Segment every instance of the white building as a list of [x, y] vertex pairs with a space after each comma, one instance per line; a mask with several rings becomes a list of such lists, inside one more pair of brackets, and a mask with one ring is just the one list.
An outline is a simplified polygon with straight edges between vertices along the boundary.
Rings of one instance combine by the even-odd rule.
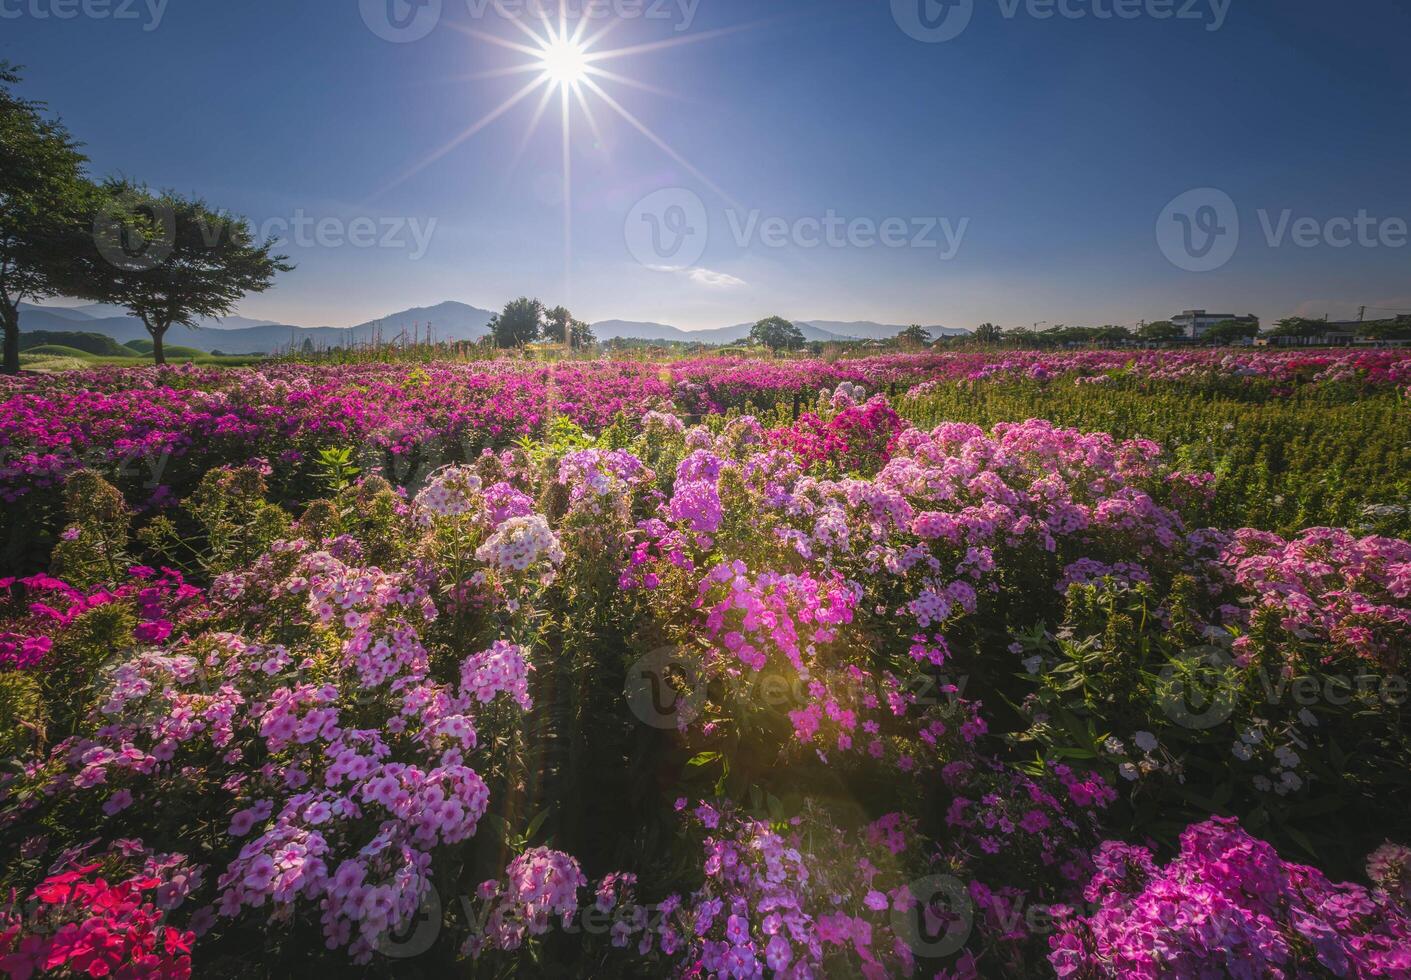
[[1258, 318], [1224, 313], [1210, 313], [1204, 310], [1186, 310], [1181, 314], [1171, 318], [1171, 322], [1180, 329], [1187, 339], [1201, 340], [1210, 329], [1220, 323], [1231, 320], [1243, 323], [1258, 323]]

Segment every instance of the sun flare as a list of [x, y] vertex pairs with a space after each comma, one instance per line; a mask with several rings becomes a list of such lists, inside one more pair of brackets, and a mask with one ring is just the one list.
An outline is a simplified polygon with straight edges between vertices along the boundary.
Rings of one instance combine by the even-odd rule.
[[567, 38], [556, 38], [543, 44], [539, 66], [547, 80], [561, 87], [575, 87], [588, 76], [588, 52], [582, 44]]

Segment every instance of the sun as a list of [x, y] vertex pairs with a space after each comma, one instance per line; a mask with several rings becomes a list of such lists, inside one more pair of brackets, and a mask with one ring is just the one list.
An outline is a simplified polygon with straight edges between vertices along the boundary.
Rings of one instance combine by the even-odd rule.
[[478, 80], [521, 75], [531, 76], [528, 81], [487, 113], [402, 172], [377, 193], [383, 193], [413, 177], [504, 116], [521, 103], [531, 102], [530, 117], [515, 158], [522, 152], [552, 103], [557, 102], [562, 136], [561, 156], [565, 295], [569, 295], [573, 238], [572, 149], [575, 116], [581, 116], [598, 147], [604, 143], [593, 106], [606, 107], [685, 171], [734, 207], [742, 206], [619, 101], [606, 86], [620, 86], [670, 97], [680, 96], [604, 67], [604, 63], [701, 42], [760, 26], [752, 23], [605, 50], [599, 45], [617, 22], [611, 21], [597, 32], [589, 34], [590, 18], [584, 16], [573, 25], [567, 15], [567, 0], [560, 0], [557, 24], [545, 17], [536, 31], [533, 19], [506, 19], [524, 36], [522, 41], [505, 38], [470, 27], [451, 24], [469, 37], [521, 55], [516, 63], [464, 76], [458, 80]]
[[561, 87], [575, 87], [589, 75], [588, 51], [584, 45], [570, 38], [560, 37], [543, 42], [538, 66], [542, 71], [545, 79]]

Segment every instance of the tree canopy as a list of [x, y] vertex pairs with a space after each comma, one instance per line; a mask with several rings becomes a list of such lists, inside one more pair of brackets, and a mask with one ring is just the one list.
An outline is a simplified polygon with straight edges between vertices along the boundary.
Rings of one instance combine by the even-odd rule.
[[200, 318], [228, 316], [246, 293], [268, 290], [277, 273], [292, 270], [285, 256], [273, 254], [274, 241], [256, 242], [246, 221], [207, 205], [204, 201], [170, 192], [155, 194], [144, 187], [123, 181], [110, 181], [104, 185], [104, 199], [93, 217], [92, 247], [82, 257], [88, 280], [104, 301], [124, 306], [143, 323], [152, 339], [154, 361], [165, 364], [163, 339], [174, 323], [194, 329]]
[[1136, 334], [1137, 338], [1144, 341], [1157, 343], [1173, 341], [1185, 335], [1180, 328], [1170, 321], [1162, 320], [1148, 323], [1140, 327]]
[[489, 326], [490, 334], [496, 347], [504, 349], [522, 347], [539, 339], [544, 326], [545, 312], [540, 300], [521, 297], [507, 303], [502, 311], [492, 317]]
[[561, 305], [547, 311], [544, 335], [547, 340], [560, 343], [567, 343], [572, 350], [590, 346], [597, 341], [589, 324], [584, 321], [575, 319], [567, 309]]
[[977, 327], [972, 336], [977, 342], [989, 344], [1001, 342], [1004, 334], [1003, 329], [992, 323], [986, 322]]
[[1259, 323], [1255, 321], [1244, 321], [1231, 319], [1219, 322], [1205, 332], [1204, 339], [1212, 343], [1228, 345], [1242, 339], [1252, 339], [1258, 335], [1260, 331]]
[[774, 350], [794, 350], [804, 347], [806, 342], [802, 331], [793, 323], [777, 316], [771, 316], [756, 323], [750, 333], [750, 343]]
[[11, 89], [21, 80], [18, 67], [0, 61], [0, 323], [4, 332], [3, 371], [12, 374], [19, 371], [19, 302], [59, 294], [98, 300], [70, 260], [83, 219], [97, 192], [84, 173], [85, 156], [61, 122], [45, 118], [43, 104], [19, 98]]
[[898, 334], [897, 338], [903, 345], [914, 346], [927, 346], [932, 342], [933, 338], [930, 332], [920, 325], [914, 324], [909, 326]]

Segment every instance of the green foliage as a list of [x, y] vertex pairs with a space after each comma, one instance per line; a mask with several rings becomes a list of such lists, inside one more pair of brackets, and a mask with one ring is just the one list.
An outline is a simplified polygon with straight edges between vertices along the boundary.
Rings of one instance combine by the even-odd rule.
[[1136, 337], [1141, 340], [1156, 343], [1167, 342], [1175, 340], [1183, 336], [1181, 329], [1171, 322], [1163, 320], [1145, 324], [1137, 330]]
[[319, 450], [314, 463], [314, 478], [328, 493], [336, 495], [347, 489], [360, 472], [360, 468], [353, 462], [354, 454], [352, 449], [345, 447], [327, 447]]
[[773, 350], [796, 350], [804, 347], [806, 342], [802, 331], [794, 324], [778, 316], [771, 316], [756, 323], [750, 333], [750, 343]]
[[194, 493], [183, 503], [180, 522], [160, 516], [139, 531], [139, 538], [165, 560], [189, 569], [198, 569], [205, 578], [247, 567], [276, 540], [287, 535], [292, 523], [288, 514], [280, 507], [265, 500], [267, 489], [262, 471], [252, 466], [218, 468], [207, 473]]
[[597, 341], [589, 324], [573, 318], [571, 313], [563, 306], [558, 306], [546, 312], [543, 333], [544, 339], [552, 343], [567, 343], [572, 350], [593, 345]]
[[900, 414], [927, 428], [948, 420], [988, 425], [1039, 417], [1087, 431], [1105, 431], [1120, 439], [1148, 437], [1174, 454], [1185, 472], [1210, 471], [1219, 477], [1212, 507], [1204, 521], [1219, 528], [1248, 526], [1288, 533], [1314, 526], [1348, 527], [1361, 532], [1411, 537], [1411, 415], [1399, 394], [1361, 392], [1352, 384], [1325, 383], [1284, 397], [1272, 393], [1272, 386], [1235, 378], [1212, 383], [1196, 398], [1188, 381], [1162, 382], [1113, 377], [1101, 384], [1045, 383], [1017, 380], [1003, 384], [945, 384], [898, 404]]
[[46, 714], [44, 699], [34, 675], [28, 672], [0, 672], [0, 757], [21, 756], [44, 740]]
[[39, 353], [44, 348], [60, 348], [82, 354], [87, 354], [114, 357], [131, 357], [135, 354], [131, 347], [122, 345], [107, 335], [89, 332], [53, 331], [26, 331], [20, 334], [20, 351]]
[[122, 579], [130, 562], [127, 549], [132, 515], [119, 491], [94, 471], [84, 470], [70, 475], [65, 486], [64, 503], [72, 522], [65, 530], [52, 556], [56, 572], [72, 585], [83, 589], [105, 583], [114, 584]]
[[[165, 357], [191, 359], [200, 358], [208, 356], [205, 352], [195, 348], [176, 345], [168, 346], [164, 344], [163, 348]], [[150, 355], [154, 353], [156, 344], [151, 339], [137, 339], [126, 342], [123, 346], [129, 351], [141, 355]]]
[[[1016, 744], [1036, 746], [1044, 758], [1076, 762], [1103, 772], [1124, 794], [1131, 835], [1146, 834], [1171, 845], [1186, 826], [1213, 813], [1239, 815], [1244, 826], [1283, 850], [1354, 875], [1371, 842], [1328, 825], [1329, 814], [1356, 811], [1359, 826], [1389, 828], [1405, 826], [1404, 798], [1411, 789], [1411, 742], [1403, 721], [1406, 699], [1405, 679], [1344, 675], [1314, 659], [1288, 668], [1274, 646], [1258, 636], [1238, 661], [1229, 653], [1234, 636], [1201, 636], [1190, 626], [1204, 615], [1188, 580], [1164, 592], [1144, 586], [1129, 590], [1110, 582], [1070, 590], [1065, 618], [1052, 633], [1041, 628], [1021, 638], [1023, 659], [1038, 657], [1036, 672], [1022, 675], [1033, 688], [1022, 709], [1031, 722], [1014, 737]], [[1300, 778], [1291, 785], [1279, 783], [1277, 750], [1296, 745]], [[1152, 735], [1157, 747], [1145, 751], [1137, 745], [1137, 732]]]
[[538, 300], [521, 297], [507, 303], [503, 310], [490, 319], [489, 330], [497, 348], [517, 348], [533, 342], [539, 338], [544, 325], [545, 313], [543, 306]]
[[0, 186], [0, 324], [4, 338], [3, 372], [12, 373], [19, 371], [19, 301], [58, 294], [99, 299], [69, 259], [84, 232], [83, 217], [96, 192], [84, 174], [85, 158], [63, 124], [44, 117], [44, 104], [19, 98], [11, 89], [20, 79], [17, 67], [0, 60]]
[[60, 345], [54, 344], [52, 345], [43, 345], [24, 350], [24, 354], [33, 358], [49, 358], [54, 357], [71, 358], [86, 361], [91, 360], [93, 356], [86, 351]]
[[932, 335], [920, 325], [913, 324], [898, 334], [896, 339], [903, 345], [916, 347], [929, 345], [933, 339]]
[[257, 243], [246, 221], [207, 205], [204, 201], [170, 192], [155, 194], [145, 187], [123, 181], [110, 181], [94, 214], [92, 244], [75, 257], [75, 262], [105, 301], [123, 305], [142, 321], [152, 339], [155, 363], [165, 364], [164, 335], [174, 323], [194, 329], [199, 318], [227, 316], [246, 293], [268, 290], [278, 273], [292, 270], [285, 256], [273, 254], [273, 240]]

